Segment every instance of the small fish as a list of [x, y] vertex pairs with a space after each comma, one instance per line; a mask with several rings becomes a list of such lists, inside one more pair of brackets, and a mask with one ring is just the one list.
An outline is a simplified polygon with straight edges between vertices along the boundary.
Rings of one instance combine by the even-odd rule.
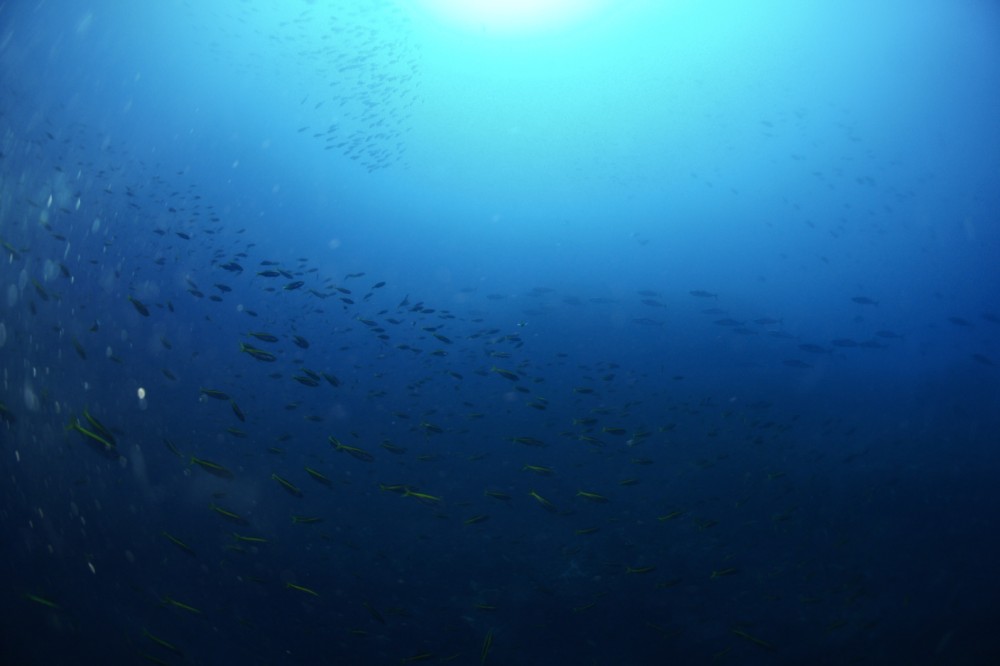
[[310, 516], [292, 515], [292, 524], [314, 524], [319, 523], [324, 521], [323, 517]]
[[242, 542], [255, 543], [267, 543], [269, 540], [263, 537], [242, 535], [234, 532], [233, 531], [232, 535], [236, 541]]
[[490, 628], [488, 631], [483, 643], [481, 651], [481, 657], [480, 661], [481, 665], [485, 665], [488, 657], [489, 651], [493, 643], [494, 629]]
[[24, 595], [26, 599], [39, 604], [55, 610], [59, 610], [60, 606], [56, 603], [48, 599], [38, 595], [28, 593]]
[[511, 442], [523, 444], [529, 446], [539, 447], [543, 447], [547, 446], [545, 442], [532, 437], [527, 437], [523, 436], [521, 437], [517, 437], [511, 438]]
[[210, 508], [223, 517], [235, 523], [246, 526], [247, 522], [243, 517], [238, 514], [213, 503], [214, 504], [210, 504]]
[[128, 299], [135, 309], [139, 314], [145, 317], [150, 317], [150, 312], [146, 306], [142, 302], [130, 295], [129, 294]]
[[739, 570], [736, 568], [728, 568], [720, 570], [713, 570], [710, 577], [713, 579], [732, 575], [738, 573]]
[[194, 549], [176, 537], [172, 535], [165, 531], [161, 534], [165, 537], [172, 543], [185, 552], [190, 555], [196, 555]]
[[857, 304], [864, 305], [877, 306], [878, 302], [868, 297], [864, 296], [856, 296], [851, 298], [852, 302]]
[[767, 650], [774, 650], [775, 648], [773, 645], [747, 633], [747, 632], [737, 628], [733, 628], [732, 631], [734, 634]]
[[272, 472], [271, 479], [276, 481], [288, 492], [292, 495], [298, 497], [302, 497], [303, 495], [302, 491], [296, 486], [286, 479]]
[[528, 492], [529, 496], [536, 500], [540, 505], [548, 511], [554, 513], [558, 511], [555, 505], [532, 489]]
[[[115, 438], [109, 436], [111, 433], [104, 432], [100, 427], [93, 430], [83, 427], [78, 419], [74, 419], [67, 427], [68, 430], [75, 430], [99, 446], [104, 453], [117, 457], [117, 450]], [[90, 419], [89, 415], [85, 412], [85, 416]]]
[[162, 602], [166, 605], [170, 605], [194, 614], [201, 614], [202, 611], [190, 605], [181, 602], [170, 597], [164, 597]]
[[364, 462], [374, 462], [374, 456], [370, 453], [360, 448], [350, 446], [343, 444], [337, 439], [331, 435], [328, 438], [329, 443], [334, 446], [335, 450], [347, 453], [353, 457]]
[[499, 375], [504, 378], [514, 382], [519, 381], [519, 376], [513, 372], [493, 366], [490, 371]]
[[436, 504], [440, 503], [444, 500], [440, 497], [417, 491], [409, 487], [405, 487], [403, 493], [402, 493], [404, 497], [412, 497], [424, 503], [431, 504]]
[[489, 515], [483, 514], [478, 514], [467, 519], [462, 522], [466, 525], [470, 525], [480, 523], [485, 521], [489, 519]]
[[212, 389], [201, 387], [203, 388], [199, 388], [199, 393], [209, 398], [220, 400], [229, 400], [231, 399], [229, 395], [223, 391]]
[[285, 588], [295, 590], [317, 597], [320, 597], [319, 593], [312, 589], [299, 585], [290, 582], [286, 582]]
[[208, 472], [220, 478], [228, 479], [232, 479], [234, 475], [230, 470], [223, 466], [212, 461], [191, 456], [190, 459], [190, 464], [197, 465]]
[[241, 342], [240, 345], [240, 351], [247, 353], [256, 360], [266, 362], [272, 362], [276, 361], [276, 356], [268, 352], [256, 348]]

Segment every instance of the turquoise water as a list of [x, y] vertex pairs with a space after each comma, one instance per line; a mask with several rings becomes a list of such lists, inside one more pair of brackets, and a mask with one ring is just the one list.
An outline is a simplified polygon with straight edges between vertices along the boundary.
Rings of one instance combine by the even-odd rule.
[[328, 664], [990, 664], [993, 608], [1000, 584], [994, 571], [1000, 401], [1000, 130], [1000, 12], [989, 2], [608, 2], [566, 21], [517, 31], [488, 14], [458, 25], [417, 2], [8, 2], [0, 5], [0, 324], [2, 460], [0, 642], [4, 663]]

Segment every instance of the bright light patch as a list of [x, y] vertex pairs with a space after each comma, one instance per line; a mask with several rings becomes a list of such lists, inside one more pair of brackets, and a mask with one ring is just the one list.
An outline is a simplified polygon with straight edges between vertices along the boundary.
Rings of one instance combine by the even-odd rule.
[[608, 0], [421, 0], [424, 7], [441, 20], [468, 30], [510, 34], [546, 31], [559, 28], [586, 18], [605, 5]]

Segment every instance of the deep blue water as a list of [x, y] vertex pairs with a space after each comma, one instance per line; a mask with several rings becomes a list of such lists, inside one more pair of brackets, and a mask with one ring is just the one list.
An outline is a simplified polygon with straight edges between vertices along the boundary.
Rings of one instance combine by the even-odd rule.
[[512, 34], [485, 20], [469, 29], [445, 22], [416, 1], [0, 2], [0, 326], [2, 455], [0, 655], [3, 664], [978, 664], [995, 663], [1000, 402], [1000, 10], [994, 2], [966, 0], [617, 2], [564, 26]]

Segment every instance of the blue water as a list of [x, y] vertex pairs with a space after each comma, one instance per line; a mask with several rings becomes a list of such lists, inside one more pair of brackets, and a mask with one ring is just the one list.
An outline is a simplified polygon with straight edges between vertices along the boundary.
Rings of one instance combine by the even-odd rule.
[[582, 20], [520, 33], [447, 23], [415, 1], [0, 3], [0, 405], [0, 567], [0, 661], [5, 664], [948, 664], [994, 664], [1000, 407], [1000, 10], [991, 1], [616, 2]]

